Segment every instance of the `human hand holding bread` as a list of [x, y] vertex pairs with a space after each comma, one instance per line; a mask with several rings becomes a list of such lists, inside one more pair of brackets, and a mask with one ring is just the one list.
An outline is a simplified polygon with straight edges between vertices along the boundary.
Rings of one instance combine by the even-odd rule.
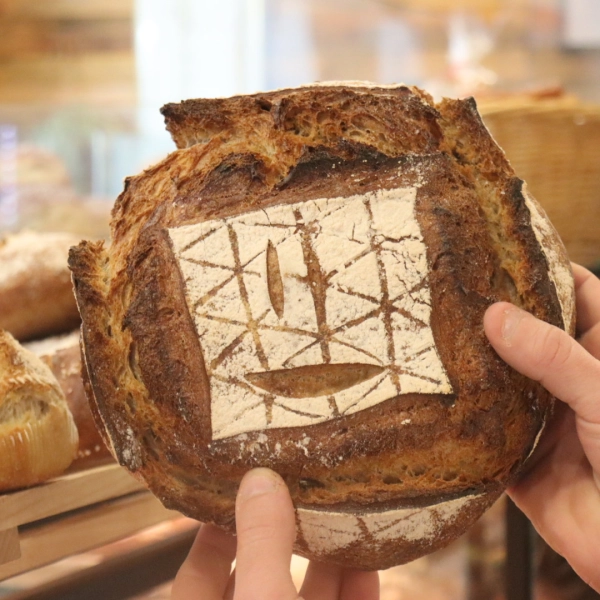
[[[285, 483], [275, 472], [265, 469], [255, 469], [244, 476], [237, 496], [236, 509], [237, 536], [234, 537], [211, 525], [203, 525], [188, 556], [180, 569], [172, 590], [172, 600], [194, 600], [199, 597], [205, 600], [245, 600], [260, 598], [264, 600], [295, 600], [299, 597], [290, 572], [290, 564], [296, 532], [293, 505]], [[377, 572], [365, 572], [311, 561], [299, 594], [305, 600], [375, 600], [380, 596]], [[236, 559], [235, 571], [231, 574], [231, 564]]]
[[600, 574], [598, 567], [600, 560], [600, 426], [600, 281], [590, 271], [573, 264], [577, 304], [577, 342], [559, 329], [551, 326], [508, 304], [497, 304], [489, 308], [485, 317], [485, 329], [490, 341], [500, 356], [514, 368], [532, 379], [540, 381], [561, 403], [557, 403], [555, 417], [545, 433], [523, 477], [509, 489], [509, 494], [531, 521], [540, 534], [555, 551], [564, 556], [581, 578], [600, 592]]

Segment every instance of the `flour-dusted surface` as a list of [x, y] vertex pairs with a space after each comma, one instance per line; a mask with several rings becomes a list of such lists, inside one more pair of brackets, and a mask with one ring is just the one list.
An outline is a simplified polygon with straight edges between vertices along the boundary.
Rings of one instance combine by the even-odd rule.
[[[186, 284], [186, 299], [202, 344], [210, 384], [213, 439], [220, 439], [248, 431], [309, 425], [363, 410], [399, 394], [415, 392], [450, 394], [452, 390], [436, 349], [430, 325], [431, 302], [427, 279], [426, 249], [414, 212], [416, 188], [405, 188], [343, 198], [330, 198], [274, 207], [216, 221], [210, 221], [168, 230]], [[322, 364], [363, 364], [383, 367], [377, 375], [338, 393], [300, 399], [269, 393], [247, 381], [248, 374]], [[283, 284], [284, 312], [280, 319], [271, 303], [267, 282], [267, 249], [269, 242], [276, 248]], [[317, 263], [325, 281], [321, 289], [307, 275], [307, 254]]]
[[562, 312], [564, 327], [568, 332], [575, 308], [574, 284], [572, 274], [568, 266], [561, 261], [554, 239], [557, 235], [546, 216], [541, 213], [537, 202], [533, 199], [524, 184], [523, 189], [523, 196], [531, 215], [531, 224], [540, 246], [546, 257], [549, 268], [549, 275], [556, 289]]
[[298, 525], [309, 551], [326, 554], [335, 552], [356, 542], [376, 545], [389, 540], [417, 541], [434, 537], [442, 527], [458, 515], [461, 510], [480, 497], [472, 495], [429, 506], [393, 510], [381, 512], [365, 512], [360, 515], [339, 512], [310, 510], [301, 508], [297, 509]]

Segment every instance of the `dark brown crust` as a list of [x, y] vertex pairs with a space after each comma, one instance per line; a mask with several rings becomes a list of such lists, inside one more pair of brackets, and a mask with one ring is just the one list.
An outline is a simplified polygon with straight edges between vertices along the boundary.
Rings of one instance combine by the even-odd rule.
[[[440, 546], [472, 522], [515, 476], [551, 410], [552, 399], [541, 387], [510, 370], [495, 354], [484, 337], [482, 322], [484, 310], [496, 300], [512, 300], [553, 324], [562, 325], [561, 309], [544, 254], [536, 239], [518, 179], [484, 127], [471, 101], [446, 101], [436, 108], [422, 92], [403, 87], [392, 89], [309, 88], [221, 100], [193, 101], [162, 110], [181, 150], [139, 176], [128, 179], [113, 213], [113, 242], [110, 253], [88, 242], [72, 250], [71, 262], [83, 323], [83, 342], [95, 404], [120, 462], [141, 477], [166, 505], [232, 530], [234, 497], [240, 477], [251, 466], [269, 466], [284, 475], [297, 506], [360, 511], [360, 506], [390, 508], [433, 502], [466, 494], [483, 494], [478, 508], [470, 509], [439, 538], [394, 551], [394, 565]], [[211, 441], [209, 388], [199, 340], [185, 302], [185, 287], [165, 229], [281, 204], [325, 197], [338, 197], [417, 185], [417, 216], [427, 248], [434, 338], [455, 393], [454, 397], [409, 393], [350, 416], [312, 426], [246, 434], [246, 446], [234, 438]], [[370, 568], [384, 564], [387, 545], [372, 563], [367, 548], [328, 558]]]
[[[175, 424], [181, 419], [192, 427], [175, 428], [174, 433], [178, 436], [184, 436], [182, 440], [185, 446], [201, 444], [205, 448], [211, 441], [211, 429], [209, 390], [200, 343], [187, 307], [178, 268], [165, 230], [150, 229], [143, 232], [130, 266], [130, 276], [133, 291], [131, 300], [124, 324], [132, 333], [132, 348], [138, 352], [139, 376], [147, 388], [153, 390], [153, 398], [161, 403], [160, 408], [163, 418]], [[157, 272], [164, 273], [165, 277], [155, 278]]]
[[[396, 147], [413, 150], [417, 144], [422, 154], [435, 149], [440, 133], [434, 109], [420, 100], [431, 98], [422, 91], [404, 86], [386, 88], [362, 86], [350, 88], [344, 85], [329, 85], [321, 87], [310, 86], [220, 99], [201, 99], [187, 100], [177, 104], [167, 104], [161, 110], [168, 128], [178, 148], [185, 148], [198, 143], [205, 143], [216, 137], [227, 138], [234, 136], [243, 128], [245, 136], [274, 127], [279, 130], [298, 133], [304, 124], [327, 113], [326, 121], [332, 125], [322, 130], [322, 134], [332, 143], [342, 139], [352, 139], [352, 131], [360, 132], [361, 139], [367, 138], [367, 143], [374, 146], [382, 145], [378, 133], [383, 129], [393, 140]], [[359, 106], [355, 101], [358, 93], [364, 96]], [[239, 118], [241, 114], [245, 115], [243, 124]], [[411, 135], [404, 135], [411, 128]]]
[[[82, 371], [91, 411], [99, 430], [103, 433], [105, 442], [117, 459], [121, 453], [118, 441], [127, 431], [127, 421], [119, 416], [123, 411], [114, 412], [109, 420], [103, 417], [108, 409], [106, 393], [117, 385], [117, 373], [111, 373], [111, 369], [116, 367], [113, 357], [115, 353], [112, 330], [104, 313], [104, 301], [106, 284], [102, 269], [106, 263], [106, 253], [101, 242], [82, 242], [77, 248], [77, 253], [73, 247], [69, 255], [69, 264], [72, 270], [78, 272], [78, 277], [74, 278], [74, 285], [80, 313], [83, 321], [81, 331]], [[86, 327], [85, 322], [95, 322], [95, 327]], [[94, 361], [93, 369], [90, 364], [90, 356]]]

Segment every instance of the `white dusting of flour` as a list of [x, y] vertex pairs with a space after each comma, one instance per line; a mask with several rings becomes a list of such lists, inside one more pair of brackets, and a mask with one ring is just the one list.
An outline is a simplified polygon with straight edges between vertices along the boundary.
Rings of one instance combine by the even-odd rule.
[[300, 530], [309, 550], [317, 554], [324, 555], [332, 553], [356, 542], [376, 544], [392, 540], [413, 541], [430, 539], [436, 536], [441, 528], [458, 516], [459, 512], [482, 496], [472, 495], [437, 504], [423, 507], [399, 509], [381, 512], [366, 512], [358, 516], [348, 513], [312, 510], [299, 508], [296, 512]]
[[[187, 304], [201, 342], [211, 390], [211, 419], [214, 440], [271, 428], [307, 426], [366, 409], [402, 393], [449, 394], [453, 391], [436, 349], [430, 325], [431, 304], [425, 244], [415, 214], [416, 187], [381, 191], [344, 198], [324, 198], [271, 208], [168, 230], [185, 283]], [[245, 375], [312, 365], [358, 363], [382, 367], [380, 374], [328, 397], [291, 398], [267, 392], [249, 382]], [[267, 283], [267, 248], [270, 243], [276, 249], [284, 294], [284, 311], [280, 319], [272, 306]], [[325, 277], [325, 290], [321, 292], [327, 323], [318, 323], [315, 288], [308, 279], [306, 259], [307, 245]]]

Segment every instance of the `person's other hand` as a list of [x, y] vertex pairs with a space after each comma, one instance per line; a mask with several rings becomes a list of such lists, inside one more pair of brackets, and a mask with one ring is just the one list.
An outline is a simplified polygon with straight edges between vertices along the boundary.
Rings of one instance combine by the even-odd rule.
[[[312, 562], [309, 565], [300, 593], [295, 588], [290, 571], [293, 544], [296, 535], [294, 510], [288, 490], [283, 480], [275, 473], [266, 469], [256, 469], [246, 474], [241, 483], [236, 502], [236, 519], [237, 539], [210, 525], [202, 526], [187, 558], [179, 570], [173, 586], [172, 600], [297, 600], [301, 597], [305, 600], [377, 600], [379, 596], [379, 581], [377, 572], [365, 572]], [[231, 572], [233, 559], [236, 559], [235, 572]]]
[[581, 578], [596, 590], [600, 591], [600, 281], [584, 267], [573, 265], [575, 280], [577, 308], [577, 342], [561, 330], [536, 319], [529, 314], [507, 303], [498, 303], [489, 308], [485, 315], [484, 326], [488, 338], [501, 358], [518, 371], [539, 382], [565, 404], [557, 404], [555, 416], [533, 456], [525, 474], [509, 493], [517, 505], [528, 517], [541, 535], [555, 551], [564, 556]]

